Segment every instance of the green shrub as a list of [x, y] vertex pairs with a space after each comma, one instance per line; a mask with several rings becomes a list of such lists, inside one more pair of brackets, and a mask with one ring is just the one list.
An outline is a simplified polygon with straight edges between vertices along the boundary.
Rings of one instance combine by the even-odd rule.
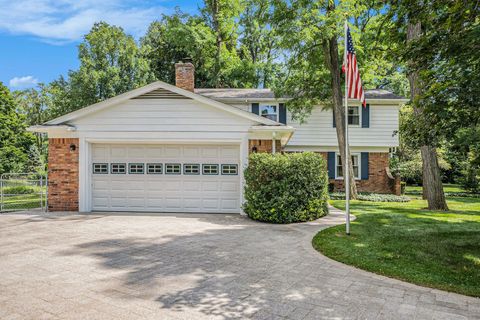
[[[409, 202], [411, 199], [408, 197], [403, 195], [399, 196], [391, 194], [386, 194], [366, 193], [359, 193], [358, 196], [358, 200], [366, 201], [379, 202]], [[343, 192], [335, 192], [337, 193], [332, 193], [330, 194], [330, 198], [334, 200], [345, 200], [345, 193]]]
[[7, 187], [3, 188], [3, 193], [6, 194], [30, 194], [35, 192], [35, 190], [33, 187], [22, 185], [18, 185], [20, 186], [15, 186]]
[[280, 154], [255, 153], [250, 155], [249, 164], [245, 171], [245, 202], [243, 209], [250, 218], [260, 221], [274, 223], [288, 223], [308, 221], [314, 220], [328, 213], [327, 201], [328, 197], [328, 179], [325, 160], [318, 154], [308, 152], [304, 153]]

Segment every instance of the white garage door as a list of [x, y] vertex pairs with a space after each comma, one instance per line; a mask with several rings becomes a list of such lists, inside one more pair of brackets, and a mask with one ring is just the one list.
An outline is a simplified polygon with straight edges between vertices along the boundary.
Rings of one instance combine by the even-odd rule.
[[239, 213], [240, 206], [239, 145], [131, 145], [109, 144], [92, 144], [91, 172], [92, 190], [92, 211], [139, 211], [162, 212], [212, 212]]

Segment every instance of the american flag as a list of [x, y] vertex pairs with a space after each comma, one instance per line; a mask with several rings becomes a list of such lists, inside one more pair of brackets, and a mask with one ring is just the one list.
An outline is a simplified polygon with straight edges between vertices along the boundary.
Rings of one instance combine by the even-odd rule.
[[365, 97], [359, 72], [358, 67], [356, 56], [350, 31], [347, 25], [347, 41], [346, 52], [344, 56], [344, 62], [342, 67], [342, 71], [346, 74], [346, 78], [348, 86], [347, 88], [348, 94], [348, 98], [356, 99], [360, 100], [363, 106], [366, 107]]

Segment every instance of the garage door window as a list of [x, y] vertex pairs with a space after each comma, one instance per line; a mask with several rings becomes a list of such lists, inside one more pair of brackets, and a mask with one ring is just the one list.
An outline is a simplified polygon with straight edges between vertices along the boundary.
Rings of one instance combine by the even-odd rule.
[[106, 163], [93, 163], [93, 173], [96, 174], [108, 174], [108, 164]]
[[112, 163], [110, 166], [110, 173], [113, 174], [126, 174], [126, 164], [124, 163]]
[[130, 163], [129, 166], [129, 173], [132, 174], [144, 174], [144, 164], [142, 163]]
[[189, 175], [199, 175], [200, 173], [200, 165], [198, 164], [184, 164], [183, 166], [184, 174]]
[[150, 163], [148, 164], [147, 165], [147, 174], [162, 174], [163, 172], [163, 165], [160, 163]]
[[181, 164], [165, 164], [165, 174], [177, 174], [177, 175], [181, 174]]
[[219, 171], [219, 168], [217, 164], [204, 164], [203, 163], [202, 168], [203, 175], [218, 175]]
[[237, 175], [238, 173], [238, 166], [235, 164], [222, 164], [222, 175]]

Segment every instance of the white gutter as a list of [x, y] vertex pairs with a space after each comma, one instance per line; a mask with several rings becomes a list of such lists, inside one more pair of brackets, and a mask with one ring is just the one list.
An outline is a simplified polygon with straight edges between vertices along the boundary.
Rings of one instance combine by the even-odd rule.
[[76, 131], [76, 127], [69, 125], [35, 125], [27, 128], [26, 130], [30, 132], [43, 133], [47, 133], [54, 130], [57, 131], [67, 131], [72, 132]]

